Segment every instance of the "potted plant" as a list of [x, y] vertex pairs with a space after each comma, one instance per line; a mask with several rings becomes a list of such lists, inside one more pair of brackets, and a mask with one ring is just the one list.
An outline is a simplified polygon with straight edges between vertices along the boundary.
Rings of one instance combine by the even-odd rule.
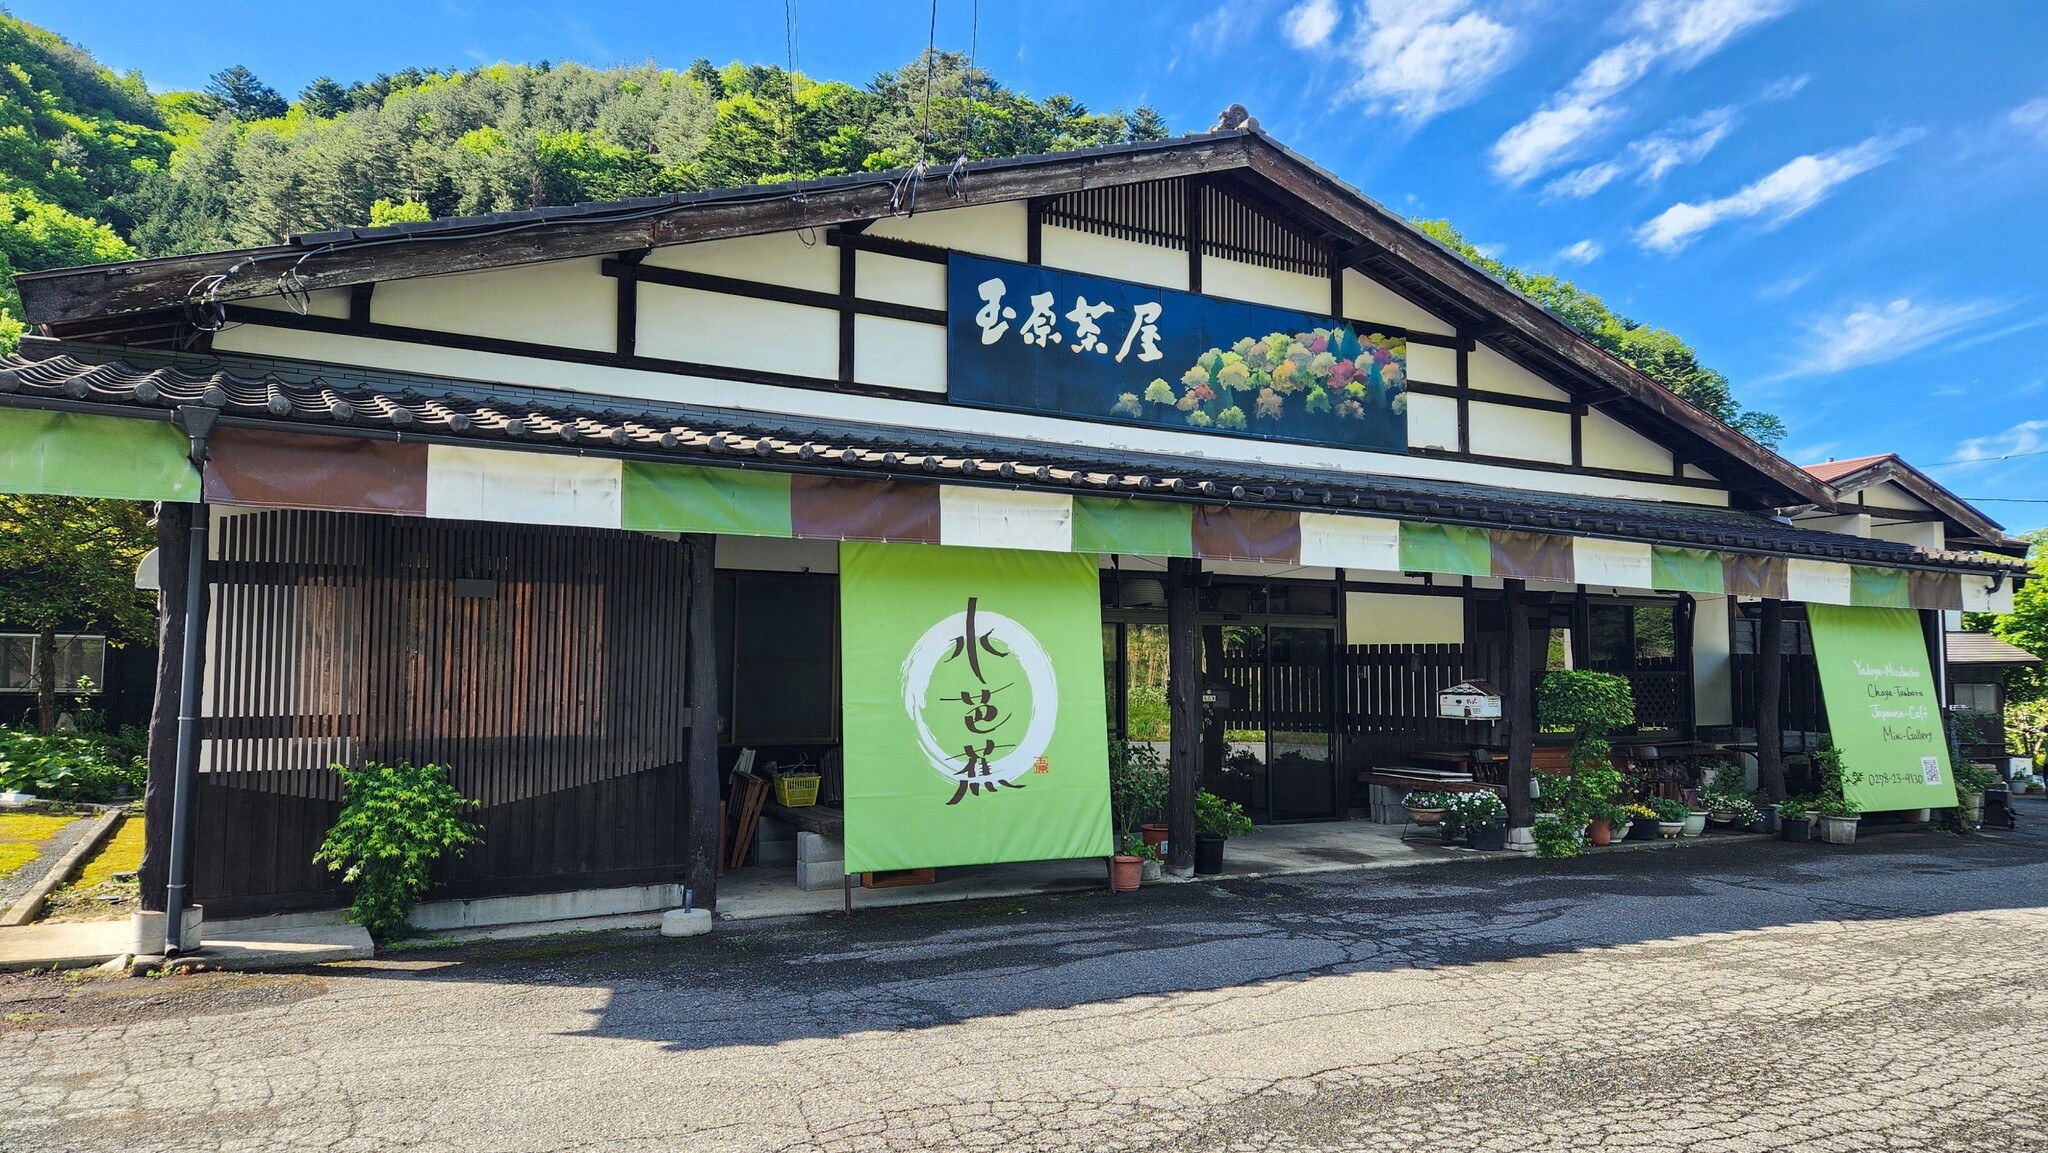
[[1140, 863], [1140, 878], [1142, 882], [1154, 882], [1160, 878], [1163, 860], [1158, 848], [1139, 837], [1128, 842], [1122, 855], [1137, 858]]
[[1255, 827], [1240, 805], [1204, 790], [1197, 792], [1195, 810], [1196, 837], [1195, 856], [1195, 872], [1210, 875], [1222, 872], [1224, 844], [1229, 837], [1245, 835], [1254, 831]]
[[1628, 822], [1627, 840], [1654, 840], [1660, 836], [1659, 825], [1659, 816], [1656, 810], [1648, 805], [1640, 802], [1633, 802], [1620, 807], [1621, 812]]
[[1676, 839], [1680, 837], [1690, 814], [1688, 806], [1682, 802], [1668, 798], [1658, 798], [1650, 802], [1650, 807], [1655, 810], [1659, 836], [1665, 839]]
[[1728, 802], [1728, 822], [1732, 831], [1762, 833], [1766, 831], [1766, 819], [1762, 811], [1745, 796]]
[[1406, 794], [1403, 804], [1410, 822], [1420, 826], [1431, 827], [1438, 826], [1454, 799], [1444, 792], [1416, 790]]
[[1825, 843], [1841, 845], [1853, 844], [1860, 819], [1860, 811], [1841, 798], [1823, 797], [1815, 803], [1815, 810], [1819, 815], [1819, 825], [1820, 839]]
[[1812, 756], [1812, 763], [1822, 786], [1821, 794], [1810, 807], [1819, 817], [1821, 839], [1826, 843], [1844, 845], [1853, 844], [1861, 808], [1847, 799], [1847, 788], [1861, 783], [1862, 773], [1847, 771], [1840, 751], [1827, 739]]
[[1456, 795], [1452, 797], [1449, 811], [1456, 814], [1456, 824], [1464, 831], [1469, 848], [1481, 851], [1502, 851], [1505, 847], [1506, 804], [1491, 788]]
[[1780, 822], [1780, 835], [1784, 841], [1804, 843], [1810, 839], [1812, 825], [1808, 819], [1806, 805], [1797, 798], [1778, 803], [1777, 810]]
[[1980, 828], [1983, 821], [1984, 793], [1996, 783], [1997, 779], [1994, 773], [1984, 766], [1958, 758], [1954, 762], [1955, 785], [1958, 799], [1958, 818], [1964, 829]]
[[[1143, 816], [1156, 811], [1168, 803], [1169, 779], [1158, 749], [1150, 744], [1117, 740], [1109, 746], [1110, 792], [1113, 826], [1117, 844], [1145, 843], [1134, 835], [1134, 828]], [[1144, 858], [1125, 851], [1110, 859], [1111, 889], [1117, 893], [1136, 890], [1143, 874]]]

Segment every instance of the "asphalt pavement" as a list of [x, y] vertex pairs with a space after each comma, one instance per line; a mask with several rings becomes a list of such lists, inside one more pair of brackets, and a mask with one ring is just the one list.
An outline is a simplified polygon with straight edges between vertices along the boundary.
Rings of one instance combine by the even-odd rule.
[[406, 953], [298, 972], [71, 983], [60, 977], [0, 978], [0, 1149], [447, 1150], [1324, 1149], [2048, 1150], [2048, 997], [2039, 980], [2048, 935], [2048, 841], [2038, 820], [2016, 836], [1896, 834], [1841, 848], [1743, 837], [1677, 852], [1336, 873], [1282, 880], [1150, 887], [1135, 896], [1088, 894], [731, 924], [705, 939], [622, 932]]

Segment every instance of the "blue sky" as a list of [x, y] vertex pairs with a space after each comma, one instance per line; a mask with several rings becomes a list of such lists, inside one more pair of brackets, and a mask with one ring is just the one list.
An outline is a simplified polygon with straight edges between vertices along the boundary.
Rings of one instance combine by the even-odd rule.
[[[939, 46], [977, 53], [999, 80], [1038, 96], [1065, 91], [1097, 109], [1153, 103], [1176, 131], [1203, 130], [1225, 104], [1244, 102], [1271, 133], [1404, 214], [1450, 218], [1471, 240], [1513, 264], [1568, 274], [1623, 314], [1676, 330], [1732, 379], [1743, 402], [1781, 414], [1792, 430], [1782, 448], [1800, 462], [1897, 450], [2016, 531], [2048, 523], [2048, 224], [2048, 5], [1965, 0], [1248, 0], [1217, 4], [1010, 3], [939, 0]], [[553, 3], [437, 0], [267, 3], [10, 0], [12, 11], [79, 42], [116, 70], [140, 69], [154, 88], [199, 86], [216, 69], [241, 62], [287, 93], [325, 72], [345, 81], [403, 67], [539, 60], [784, 63], [789, 53], [783, 2]], [[909, 60], [925, 45], [931, 8], [924, 2], [797, 0], [797, 62], [808, 74], [858, 83]]]

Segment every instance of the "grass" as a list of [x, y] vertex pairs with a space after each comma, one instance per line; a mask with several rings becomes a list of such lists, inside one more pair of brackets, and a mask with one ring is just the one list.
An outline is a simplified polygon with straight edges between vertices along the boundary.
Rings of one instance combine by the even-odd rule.
[[42, 845], [74, 820], [80, 819], [74, 816], [33, 813], [0, 813], [0, 879], [10, 876], [40, 856]]
[[[139, 886], [133, 875], [139, 868], [144, 847], [145, 831], [143, 818], [138, 814], [124, 818], [112, 837], [87, 861], [76, 878], [52, 894], [43, 919], [51, 921], [98, 920], [125, 916], [139, 908]], [[126, 880], [115, 880], [116, 874], [128, 875]]]

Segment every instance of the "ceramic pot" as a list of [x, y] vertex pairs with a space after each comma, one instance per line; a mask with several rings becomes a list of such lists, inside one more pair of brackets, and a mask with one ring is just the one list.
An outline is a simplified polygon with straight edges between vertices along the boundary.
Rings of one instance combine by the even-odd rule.
[[1589, 843], [1597, 847], [1603, 847], [1611, 844], [1611, 826], [1608, 820], [1604, 818], [1596, 818], [1589, 821], [1587, 837]]
[[1654, 817], [1636, 818], [1631, 820], [1627, 836], [1628, 840], [1651, 840], [1658, 839], [1660, 835], [1660, 822]]
[[1804, 817], [1786, 821], [1781, 821], [1781, 838], [1788, 842], [1805, 843], [1811, 839], [1811, 827]]
[[1143, 859], [1135, 856], [1115, 855], [1110, 858], [1110, 883], [1112, 891], [1121, 893], [1136, 891], [1140, 886], [1143, 870]]
[[1437, 826], [1442, 820], [1445, 810], [1441, 809], [1421, 809], [1407, 806], [1406, 810], [1409, 820], [1416, 825], [1428, 827]]
[[1489, 823], [1470, 827], [1467, 832], [1467, 842], [1472, 849], [1482, 851], [1503, 851], [1505, 847], [1505, 827], [1498, 823]]
[[1685, 824], [1684, 821], [1660, 821], [1657, 824], [1659, 836], [1665, 839], [1676, 839], [1680, 837]]
[[1823, 815], [1820, 819], [1820, 830], [1821, 838], [1825, 843], [1841, 845], [1854, 844], [1859, 817], [1854, 815], [1846, 816]]
[[1197, 874], [1212, 875], [1220, 873], [1223, 868], [1225, 838], [1198, 835], [1196, 840], [1194, 870]]
[[1703, 811], [1691, 811], [1683, 822], [1682, 835], [1688, 837], [1695, 837], [1703, 834], [1708, 814]]
[[1163, 823], [1145, 823], [1139, 825], [1139, 832], [1144, 843], [1154, 849], [1162, 859], [1169, 857], [1170, 826]]

